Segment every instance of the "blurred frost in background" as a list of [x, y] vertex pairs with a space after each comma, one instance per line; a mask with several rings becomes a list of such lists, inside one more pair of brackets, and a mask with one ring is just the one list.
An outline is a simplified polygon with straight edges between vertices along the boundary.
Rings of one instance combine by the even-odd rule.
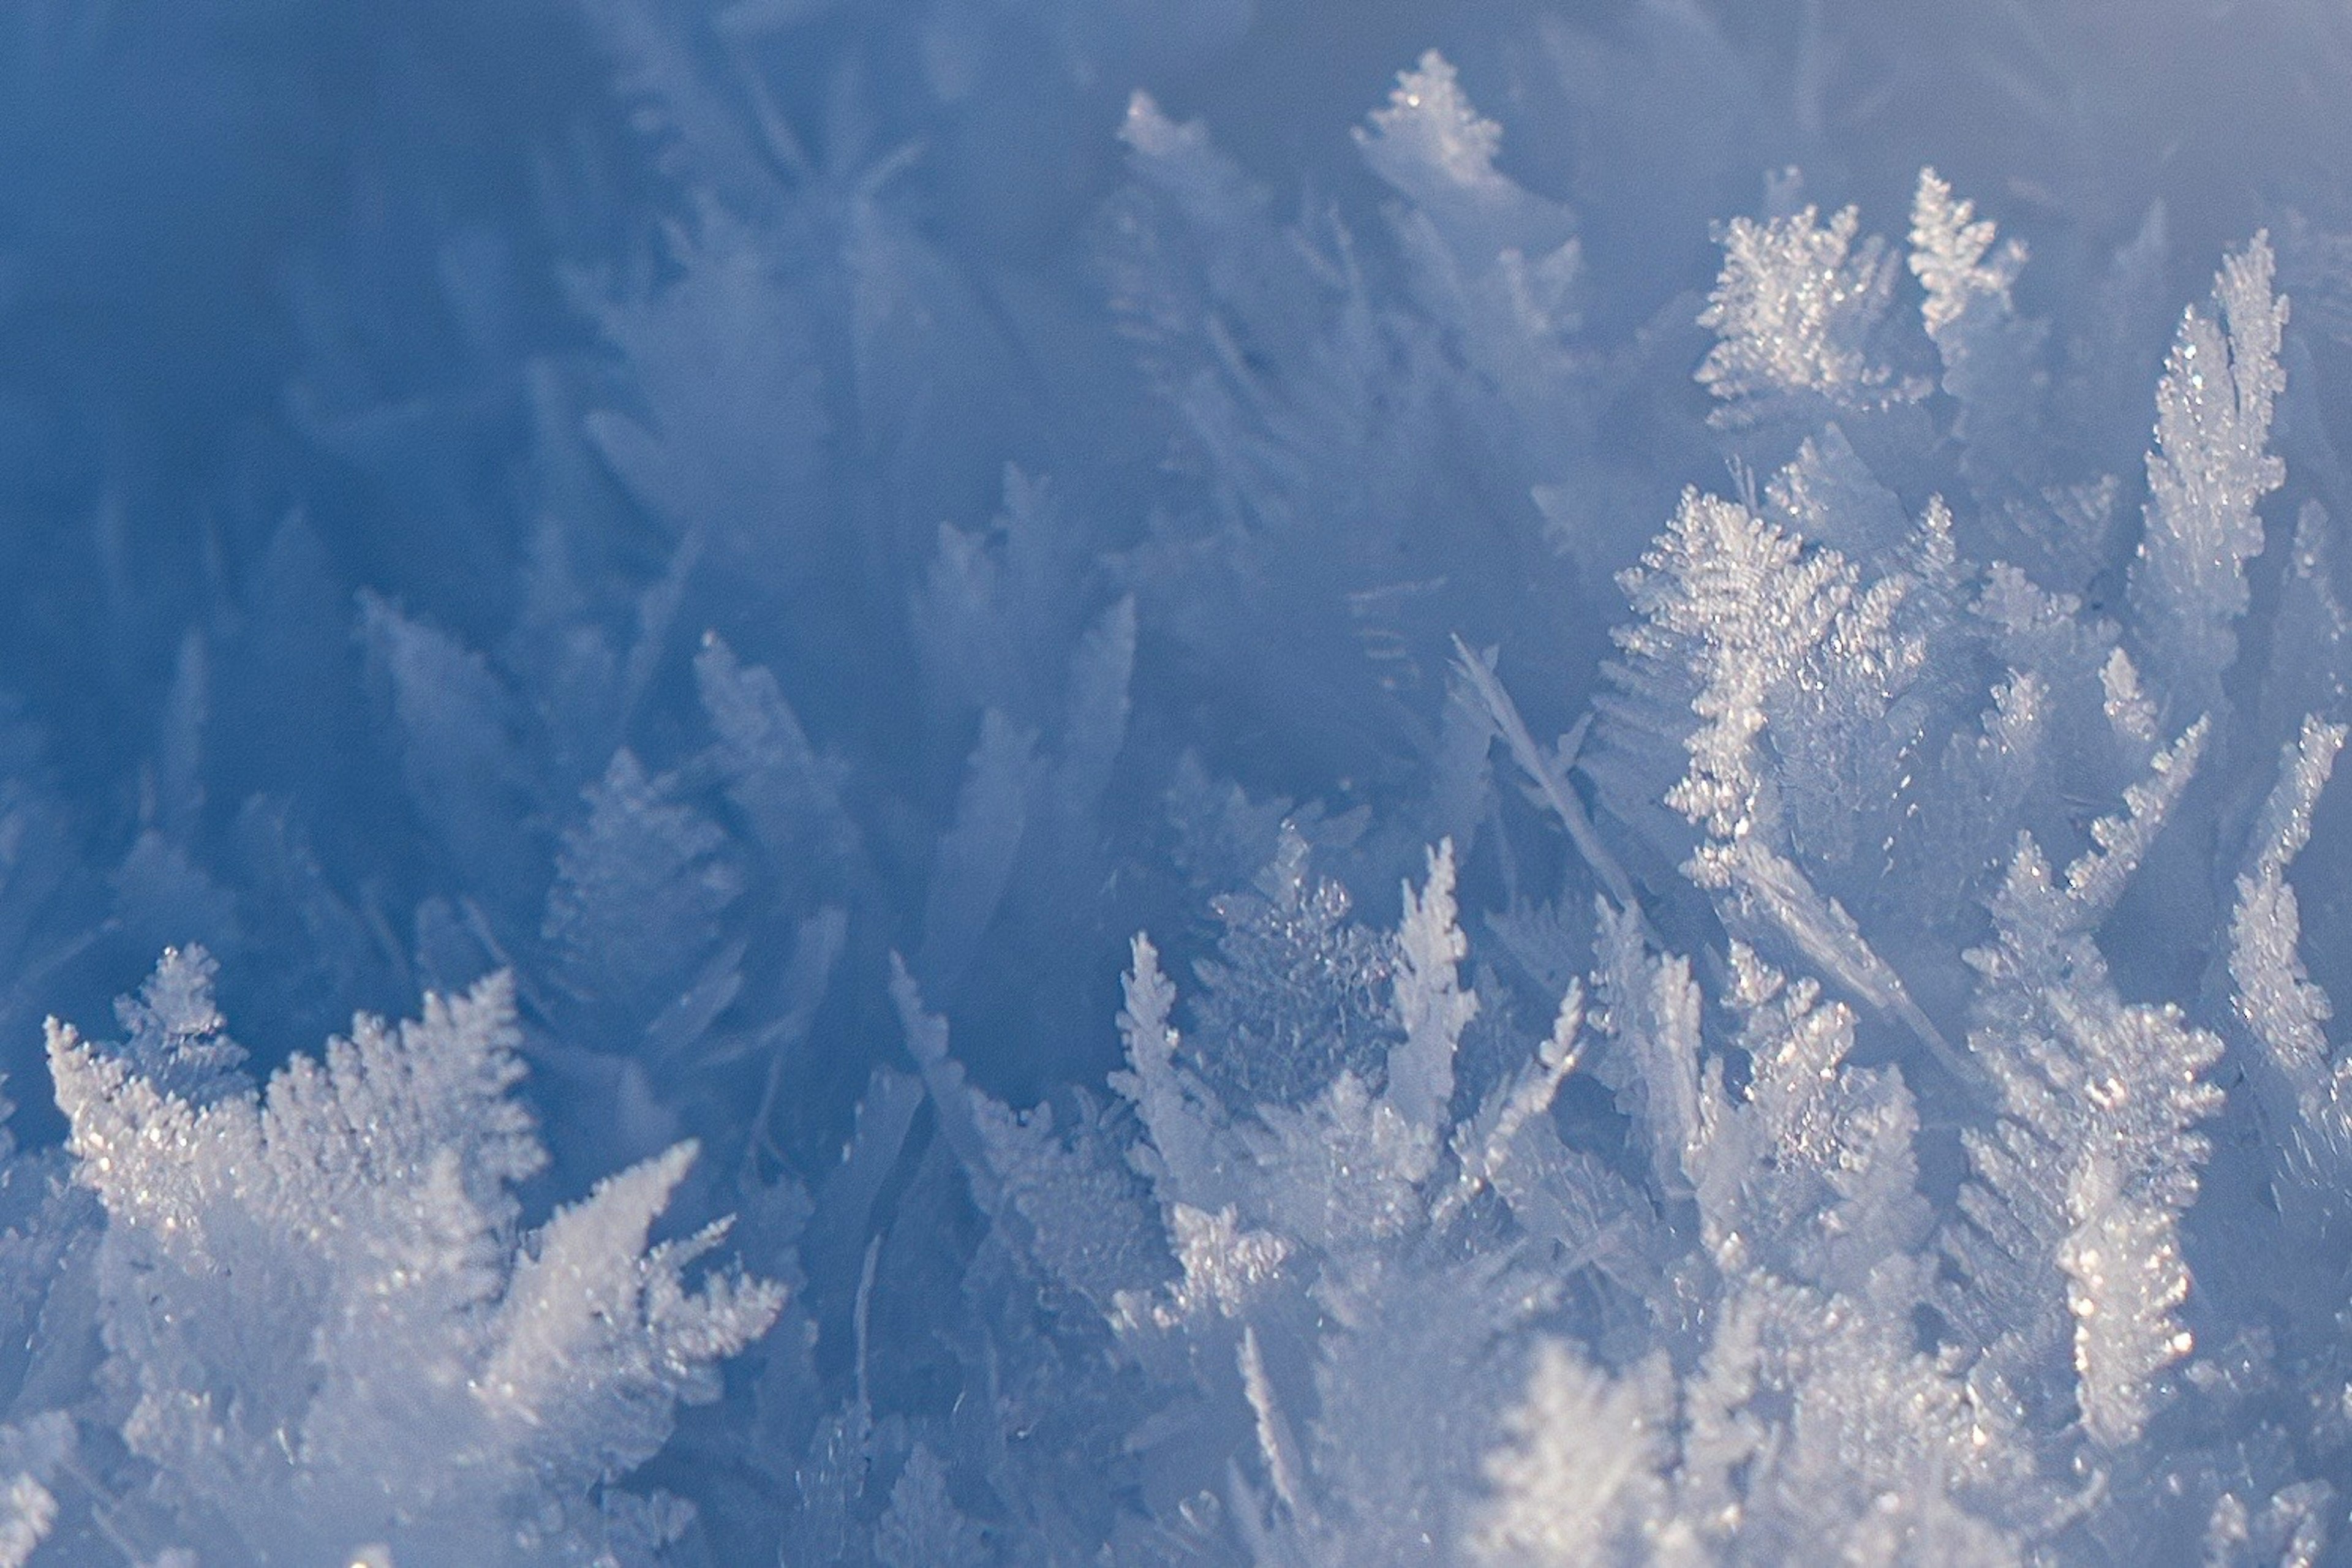
[[390, 6], [21, 0], [0, 26], [0, 1054], [15, 1104], [0, 1185], [0, 1564], [854, 1564], [2321, 1563], [2352, 1550], [2352, 1068], [2329, 1002], [2352, 985], [2352, 819], [2329, 779], [2347, 731], [2352, 19], [2315, 0], [1989, 4], [1191, 0], [414, 0]]

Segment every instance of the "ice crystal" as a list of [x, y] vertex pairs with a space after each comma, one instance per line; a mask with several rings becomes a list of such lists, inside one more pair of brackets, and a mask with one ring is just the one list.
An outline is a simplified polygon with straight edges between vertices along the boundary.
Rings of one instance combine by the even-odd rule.
[[1849, 205], [1822, 224], [1818, 208], [1809, 205], [1791, 216], [1763, 220], [1736, 216], [1718, 232], [1725, 263], [1698, 323], [1716, 331], [1720, 340], [1699, 368], [1698, 378], [1725, 405], [1717, 419], [1748, 420], [1775, 398], [1807, 394], [1862, 405], [1907, 392], [1873, 355], [1873, 336], [1891, 300], [1895, 259], [1876, 237], [1861, 239], [1859, 211]]
[[[1864, 4], [1850, 0], [1360, 7], [1345, 18], [1281, 0], [565, 0], [348, 7], [26, 0], [0, 29], [0, 1044], [16, 1110], [0, 1144], [0, 1563], [1078, 1564], [2322, 1563], [2342, 1554], [2352, 1455], [2344, 816], [2330, 781], [2350, 722], [2347, 137], [2323, 87], [2352, 68], [2329, 7]], [[118, 1044], [37, 1026], [117, 995]]]
[[2156, 447], [2147, 455], [2147, 531], [2132, 568], [2132, 586], [2151, 651], [2190, 693], [2203, 694], [2236, 654], [2233, 624], [2250, 602], [2243, 565], [2264, 548], [2263, 529], [2255, 504], [2284, 481], [2284, 463], [2267, 446], [2275, 402], [2287, 383], [2279, 357], [2289, 306], [2273, 291], [2274, 262], [2266, 235], [2258, 235], [2246, 250], [2227, 259], [2213, 286], [2219, 321], [2190, 308], [2184, 314], [2157, 395]]
[[[688, 1144], [613, 1177], [531, 1234], [518, 1236], [515, 1190], [545, 1159], [512, 1088], [521, 1072], [510, 985], [497, 977], [394, 1029], [364, 1016], [320, 1059], [296, 1058], [260, 1091], [236, 1084], [191, 1100], [132, 1046], [108, 1049], [53, 1024], [49, 1055], [78, 1181], [97, 1194], [107, 1218], [95, 1276], [113, 1381], [127, 1402], [121, 1435], [186, 1543], [230, 1556], [348, 1552], [373, 1541], [407, 1553], [553, 1561], [605, 1535], [604, 1489], [639, 1466], [667, 1436], [676, 1403], [715, 1394], [714, 1366], [764, 1332], [782, 1302], [774, 1285], [722, 1274], [692, 1289], [683, 1273], [724, 1231], [647, 1246], [648, 1232], [694, 1158]], [[217, 1025], [201, 954], [169, 956], [128, 1018], [181, 1030], [200, 1060]]]

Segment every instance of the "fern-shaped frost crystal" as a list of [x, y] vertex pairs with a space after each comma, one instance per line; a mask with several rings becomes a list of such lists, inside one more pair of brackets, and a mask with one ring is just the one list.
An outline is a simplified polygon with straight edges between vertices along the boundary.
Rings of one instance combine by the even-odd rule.
[[1977, 219], [1972, 203], [1956, 199], [1950, 185], [1930, 170], [1922, 171], [1914, 204], [1909, 266], [1927, 293], [1922, 317], [1931, 336], [1938, 339], [1981, 299], [2004, 302], [2026, 259], [2022, 245], [2011, 240], [1995, 251], [1996, 226], [1989, 219]]
[[[1910, 583], [1900, 574], [1864, 586], [1858, 570], [1836, 550], [1811, 546], [1738, 503], [1688, 490], [1665, 535], [1620, 581], [1641, 620], [1613, 634], [1629, 660], [1619, 679], [1637, 689], [1696, 689], [1688, 705], [1700, 722], [1684, 739], [1689, 769], [1664, 798], [1704, 835], [1685, 872], [1701, 887], [1724, 890], [1738, 918], [1776, 932], [1832, 977], [1904, 1022], [1937, 1053], [1949, 1055], [1942, 1037], [1838, 901], [1820, 890], [1791, 855], [1781, 781], [1812, 786], [1825, 770], [1801, 748], [1781, 758], [1766, 752], [1765, 737], [1775, 714], [1830, 710], [1842, 724], [1878, 729], [1882, 741], [1895, 736], [1887, 717], [1923, 661], [1924, 650], [1896, 625]], [[1874, 746], [1885, 761], [1899, 762], [1900, 744]]]
[[[1451, 187], [1471, 190], [1508, 186], [1493, 166], [1501, 143], [1501, 127], [1480, 115], [1461, 90], [1454, 67], [1434, 50], [1423, 54], [1416, 68], [1401, 75], [1387, 107], [1370, 114], [1371, 130], [1356, 133], [1377, 173], [1421, 199]], [[1412, 190], [1412, 171], [1422, 169], [1444, 176], [1444, 184]]]
[[2262, 1048], [2271, 1074], [2284, 1086], [2295, 1114], [2312, 1133], [2308, 1152], [2325, 1152], [2335, 1163], [2352, 1155], [2352, 1121], [2348, 1121], [2344, 1067], [2333, 1063], [2325, 1027], [2332, 1014], [2331, 998], [2308, 976], [2297, 948], [2302, 931], [2299, 900], [2284, 872], [2310, 838], [2313, 814], [2347, 735], [2347, 727], [2305, 718], [2298, 741], [2286, 748], [2281, 777], [2257, 822], [2252, 863], [2237, 879], [2228, 963], [2238, 1016]]
[[2221, 1055], [2221, 1042], [2170, 1006], [2126, 1005], [2117, 997], [2092, 934], [2147, 850], [2190, 774], [2204, 731], [2200, 724], [2155, 761], [2153, 779], [2126, 792], [2127, 812], [2094, 825], [2095, 847], [2057, 879], [2032, 838], [2021, 838], [2002, 887], [1990, 903], [1997, 942], [1968, 955], [1981, 977], [1974, 1050], [1990, 1067], [2001, 1096], [2001, 1120], [1991, 1132], [1967, 1135], [1977, 1182], [1960, 1195], [1968, 1223], [1947, 1238], [1969, 1292], [1955, 1303], [1963, 1320], [1978, 1324], [1998, 1363], [2026, 1381], [2063, 1331], [2046, 1269], [2053, 1263], [2063, 1279], [2063, 1315], [2071, 1318], [2076, 1404], [2085, 1433], [2111, 1448], [2137, 1440], [2155, 1405], [2157, 1375], [2189, 1353], [2193, 1342], [2174, 1315], [2190, 1287], [2178, 1226], [2195, 1198], [2208, 1144], [2194, 1127], [2221, 1109], [2222, 1092], [2202, 1077]]
[[1709, 843], [1691, 869], [1701, 881], [1718, 886], [1729, 879], [1728, 846], [1750, 837], [1766, 805], [1759, 741], [1767, 725], [1766, 699], [1798, 677], [1854, 599], [1857, 574], [1835, 551], [1804, 552], [1802, 542], [1733, 501], [1690, 491], [1657, 545], [1621, 581], [1641, 621], [1616, 633], [1621, 646], [1631, 658], [1687, 668], [1699, 689], [1691, 705], [1701, 723], [1685, 741], [1691, 766], [1666, 800], [1705, 832]]
[[[691, 1289], [683, 1271], [720, 1233], [647, 1247], [648, 1232], [694, 1156], [687, 1144], [616, 1176], [520, 1239], [513, 1187], [545, 1163], [526, 1115], [509, 1094], [521, 1072], [511, 987], [496, 976], [458, 999], [428, 998], [422, 1020], [392, 1029], [364, 1016], [320, 1059], [296, 1058], [260, 1092], [243, 1086], [195, 1101], [160, 1085], [139, 1058], [92, 1045], [53, 1022], [48, 1050], [78, 1181], [97, 1194], [108, 1220], [100, 1264], [100, 1310], [131, 1408], [122, 1433], [191, 1544], [223, 1560], [325, 1559], [373, 1541], [426, 1561], [550, 1561], [604, 1538], [616, 1513], [643, 1506], [606, 1490], [666, 1439], [676, 1403], [710, 1395], [717, 1364], [764, 1332], [782, 1303], [776, 1286], [725, 1274]], [[224, 1048], [200, 954], [168, 955], [142, 1005], [181, 1020], [191, 1054]]]
[[1639, 1562], [1644, 1530], [1666, 1512], [1668, 1489], [1660, 1477], [1672, 1458], [1672, 1385], [1665, 1366], [1655, 1362], [1617, 1379], [1590, 1365], [1567, 1346], [1554, 1342], [1542, 1347], [1529, 1379], [1526, 1398], [1506, 1419], [1513, 1442], [1490, 1456], [1486, 1468], [1495, 1494], [1469, 1538], [1471, 1552], [1482, 1562], [1518, 1568], [1549, 1568]]
[[2245, 251], [2226, 259], [2214, 282], [2219, 321], [2192, 309], [2185, 311], [2158, 389], [2156, 447], [2147, 456], [2147, 531], [2131, 572], [2131, 592], [2150, 652], [2195, 700], [2210, 702], [2212, 685], [2236, 655], [2233, 624], [2250, 603], [2243, 564], [2263, 548], [2263, 528], [2255, 504], [2284, 481], [2284, 462], [2266, 449], [2275, 399], [2286, 385], [2280, 353], [2289, 302], [2273, 292], [2274, 264], [2267, 236], [2258, 234]]
[[1274, 857], [1249, 890], [1219, 896], [1213, 907], [1224, 926], [1217, 960], [1202, 962], [1198, 970], [1208, 992], [1200, 1002], [1192, 1050], [1208, 1080], [1236, 1107], [1294, 1100], [1320, 1089], [1342, 1065], [1368, 1078], [1377, 1072], [1388, 1030], [1383, 1003], [1390, 981], [1390, 952], [1385, 942], [1349, 921], [1350, 897], [1339, 883], [1312, 876], [1309, 847], [1294, 827], [1285, 825]]
[[1745, 423], [1781, 398], [1803, 394], [1864, 407], [1916, 390], [1895, 384], [1890, 372], [1871, 358], [1870, 341], [1891, 300], [1894, 262], [1883, 241], [1873, 236], [1856, 244], [1860, 219], [1854, 207], [1843, 208], [1823, 226], [1814, 206], [1791, 216], [1762, 221], [1735, 217], [1718, 232], [1725, 262], [1699, 322], [1720, 338], [1697, 371], [1697, 379], [1727, 405], [1714, 416], [1720, 422]]
[[1913, 204], [1909, 267], [1925, 291], [1921, 320], [1944, 364], [1943, 385], [1961, 407], [1955, 429], [1964, 445], [1963, 469], [1981, 495], [2014, 491], [2032, 479], [2039, 461], [2037, 416], [2047, 377], [2040, 366], [2047, 330], [2016, 314], [2011, 292], [2026, 262], [2026, 247], [2013, 239], [1996, 245], [1996, 226], [1977, 216], [1972, 203], [1956, 198], [1950, 186], [1932, 170], [1922, 170]]

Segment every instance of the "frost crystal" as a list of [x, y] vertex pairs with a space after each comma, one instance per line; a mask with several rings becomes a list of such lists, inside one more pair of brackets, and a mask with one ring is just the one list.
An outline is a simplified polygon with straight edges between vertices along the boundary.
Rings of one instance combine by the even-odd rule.
[[1914, 204], [1909, 266], [1927, 293], [1922, 314], [1930, 336], [1939, 339], [1981, 300], [2003, 305], [2027, 258], [2022, 246], [2014, 240], [1993, 251], [1997, 227], [1990, 219], [1977, 219], [1972, 202], [1955, 199], [1950, 185], [1930, 170], [1922, 170]]
[[[1160, 1567], [2321, 1564], [2352, 1552], [2352, 1055], [2342, 1041], [2352, 842], [2328, 782], [2352, 729], [2352, 414], [2342, 5], [1655, 0], [1322, 7], [1247, 0], [553, 0], [341, 6], [36, 0], [0, 24], [0, 1068], [26, 1110], [0, 1133], [0, 1566]], [[35, 1026], [126, 990], [113, 1045]], [[2270, 231], [2215, 236], [2254, 191]]]
[[2143, 618], [2147, 649], [2189, 696], [2203, 703], [2237, 651], [2233, 624], [2250, 602], [2243, 564], [2263, 549], [2263, 528], [2255, 505], [2285, 479], [2284, 461], [2267, 449], [2274, 402], [2287, 383], [2279, 357], [2289, 302], [2273, 292], [2274, 263], [2267, 235], [2259, 234], [2245, 250], [2226, 259], [2213, 284], [2219, 321], [2191, 308], [2184, 313], [2157, 394], [2156, 447], [2146, 458], [2149, 490], [2145, 535], [2131, 571], [2132, 601]]
[[[641, 1029], [700, 981], [719, 945], [719, 921], [740, 890], [740, 875], [722, 854], [728, 838], [715, 825], [675, 799], [675, 780], [648, 777], [633, 752], [616, 752], [602, 781], [585, 791], [586, 816], [565, 834], [542, 924], [542, 936], [557, 954], [557, 979], [604, 1028], [604, 1042], [624, 1048], [635, 1047], [631, 1026]], [[732, 963], [721, 963], [707, 983], [730, 990]]]
[[2344, 1066], [2334, 1062], [2325, 1026], [2333, 1014], [2326, 992], [2309, 979], [2298, 950], [2301, 932], [2300, 903], [2284, 873], [2309, 841], [2314, 811], [2347, 736], [2347, 727], [2306, 717], [2297, 742], [2285, 750], [2280, 778], [2255, 825], [2252, 865], [2237, 878], [2228, 961], [2238, 1016], [2268, 1058], [2269, 1066], [2291, 1094], [2294, 1114], [2310, 1131], [2312, 1142], [2297, 1145], [2310, 1154], [2324, 1151], [2332, 1163], [2352, 1156], [2352, 1102], [2347, 1102]]
[[[1885, 728], [1924, 652], [1895, 626], [1909, 584], [1898, 575], [1863, 588], [1858, 571], [1835, 550], [1811, 548], [1737, 503], [1687, 490], [1667, 533], [1620, 580], [1641, 621], [1615, 634], [1632, 666], [1626, 681], [1664, 687], [1679, 675], [1696, 689], [1689, 707], [1701, 722], [1684, 741], [1689, 770], [1664, 799], [1705, 835], [1685, 870], [1698, 886], [1727, 891], [1738, 914], [1776, 933], [1874, 1005], [1900, 1017], [1939, 1054], [1949, 1055], [1940, 1034], [1914, 1004], [1898, 974], [1868, 945], [1849, 912], [1818, 889], [1792, 857], [1782, 778], [1795, 792], [1841, 770], [1832, 764], [1809, 778], [1803, 734], [1809, 707], [1894, 743], [1871, 746], [1882, 774], [1900, 766], [1902, 738]], [[1777, 710], [1794, 721], [1786, 770], [1772, 765], [1764, 745]]]
[[1203, 961], [1198, 970], [1205, 989], [1191, 1046], [1206, 1077], [1232, 1104], [1289, 1101], [1322, 1087], [1334, 1068], [1343, 1065], [1367, 1077], [1379, 1071], [1390, 1048], [1385, 1005], [1391, 958], [1388, 944], [1350, 922], [1347, 889], [1311, 872], [1309, 845], [1286, 824], [1275, 855], [1250, 889], [1220, 897], [1213, 909], [1225, 928], [1216, 961]]
[[[691, 1290], [683, 1273], [721, 1232], [647, 1247], [648, 1231], [694, 1158], [690, 1144], [609, 1179], [533, 1234], [517, 1237], [514, 1188], [545, 1160], [511, 1089], [521, 1071], [510, 986], [498, 976], [457, 1000], [429, 999], [422, 1020], [392, 1029], [364, 1016], [319, 1060], [297, 1058], [258, 1093], [246, 1086], [195, 1102], [161, 1085], [138, 1056], [85, 1043], [68, 1026], [52, 1024], [48, 1051], [79, 1182], [97, 1194], [108, 1219], [97, 1274], [112, 1371], [130, 1402], [121, 1435], [188, 1540], [209, 1556], [327, 1555], [374, 1541], [426, 1559], [552, 1561], [602, 1535], [611, 1502], [598, 1497], [661, 1446], [678, 1400], [710, 1397], [716, 1364], [763, 1333], [782, 1303], [776, 1286], [723, 1274]], [[210, 1016], [202, 954], [167, 959], [146, 994], [151, 1011], [171, 996], [181, 1018]]]
[[2047, 328], [2017, 316], [2011, 293], [2026, 263], [2027, 248], [2014, 238], [1995, 247], [1996, 225], [1976, 216], [1972, 202], [1955, 199], [1951, 187], [1930, 169], [1921, 171], [1913, 205], [1909, 267], [1925, 291], [1921, 318], [1944, 365], [1943, 386], [1961, 406], [1955, 432], [1967, 446], [1962, 468], [1979, 494], [1991, 496], [2032, 483], [2041, 468], [2036, 427], [2048, 378], [2041, 364]]
[[1443, 174], [1449, 184], [1475, 189], [1504, 184], [1492, 166], [1501, 142], [1501, 127], [1479, 115], [1460, 90], [1454, 67], [1433, 50], [1423, 55], [1415, 68], [1401, 74], [1387, 108], [1372, 112], [1372, 133], [1358, 133], [1376, 171], [1418, 197], [1429, 193], [1410, 188], [1408, 171], [1421, 165]]
[[1895, 259], [1874, 236], [1855, 246], [1860, 222], [1857, 209], [1845, 207], [1822, 226], [1817, 207], [1808, 206], [1793, 216], [1759, 221], [1738, 216], [1717, 231], [1725, 262], [1699, 322], [1720, 338], [1697, 371], [1697, 379], [1727, 405], [1714, 417], [1733, 423], [1754, 419], [1776, 399], [1804, 393], [1861, 406], [1911, 393], [1873, 357], [1872, 338], [1891, 300]]
[[1546, 1343], [1530, 1375], [1526, 1399], [1507, 1419], [1516, 1445], [1496, 1450], [1485, 1467], [1497, 1494], [1470, 1538], [1470, 1548], [1482, 1561], [1533, 1568], [1639, 1562], [1641, 1539], [1667, 1500], [1660, 1472], [1670, 1456], [1671, 1411], [1666, 1407], [1666, 1369], [1652, 1363], [1617, 1380], [1586, 1364], [1568, 1346]]
[[0, 1490], [0, 1568], [26, 1568], [58, 1521], [60, 1505], [51, 1488], [71, 1459], [75, 1437], [72, 1421], [61, 1413], [49, 1413], [19, 1426], [0, 1426], [0, 1474], [8, 1478]]
[[2137, 1439], [2155, 1405], [2154, 1376], [2186, 1355], [2193, 1343], [2173, 1315], [2190, 1286], [2179, 1242], [2179, 1217], [2195, 1200], [2208, 1142], [2192, 1128], [2220, 1110], [2222, 1092], [2202, 1078], [2221, 1054], [2218, 1037], [2189, 1025], [2177, 1007], [2126, 1006], [2116, 995], [2092, 934], [2147, 850], [2190, 770], [2200, 730], [2157, 760], [2157, 780], [2129, 791], [2129, 816], [2100, 819], [2091, 849], [2057, 881], [2030, 837], [2021, 841], [1992, 909], [1997, 942], [1969, 955], [1980, 976], [1979, 1026], [1969, 1041], [2000, 1089], [2002, 1118], [1994, 1132], [1966, 1135], [1977, 1184], [1961, 1195], [1967, 1223], [1946, 1239], [1968, 1287], [1954, 1310], [1994, 1344], [1996, 1360], [2024, 1383], [2060, 1331], [2056, 1299], [2039, 1271], [2053, 1261], [2064, 1275], [2080, 1419], [2091, 1438], [2112, 1448]]

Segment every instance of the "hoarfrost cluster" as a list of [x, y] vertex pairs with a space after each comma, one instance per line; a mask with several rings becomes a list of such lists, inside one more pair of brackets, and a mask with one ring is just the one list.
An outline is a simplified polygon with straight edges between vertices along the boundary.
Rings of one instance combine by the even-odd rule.
[[1, 32], [0, 504], [0, 1051], [17, 1104], [0, 1150], [0, 1564], [1178, 1564], [2296, 1563], [2352, 1554], [2352, 1068], [2330, 1000], [2352, 983], [2351, 831], [2334, 773], [2347, 731], [2352, 157], [2327, 85], [2352, 77], [2352, 30], [2321, 5], [1705, 4], [1302, 8], [1284, 0], [1142, 5], [603, 0], [327, 8], [30, 0]]

